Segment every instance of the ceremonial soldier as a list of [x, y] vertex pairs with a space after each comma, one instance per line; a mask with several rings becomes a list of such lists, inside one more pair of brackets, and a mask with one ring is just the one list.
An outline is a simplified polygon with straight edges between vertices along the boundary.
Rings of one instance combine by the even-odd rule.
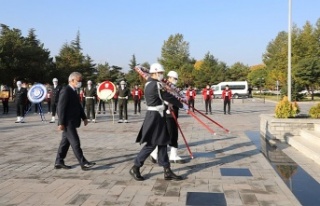
[[[171, 143], [168, 145], [172, 148], [170, 148], [170, 154], [169, 158], [170, 162], [179, 163], [185, 163], [185, 161], [177, 154], [178, 146], [178, 127], [177, 122], [176, 122], [178, 117], [179, 109], [177, 106], [166, 104], [166, 102], [165, 101], [165, 106], [164, 115], [166, 118], [166, 124], [170, 138], [171, 138]], [[174, 71], [169, 71], [168, 75], [168, 81], [174, 85], [176, 85], [178, 80], [178, 74]], [[156, 148], [150, 155], [152, 163], [156, 163], [156, 162], [158, 158], [158, 148]], [[174, 116], [171, 114], [174, 113]], [[175, 118], [177, 119], [175, 121], [174, 117]]]
[[196, 95], [196, 93], [194, 89], [193, 89], [191, 85], [190, 84], [186, 92], [186, 96], [188, 101], [188, 104], [189, 108], [192, 107], [192, 111], [194, 112], [194, 103]]
[[[92, 86], [92, 82], [90, 79], [87, 83], [87, 88], [85, 89], [84, 96], [86, 100], [86, 114], [89, 122], [91, 121], [96, 122], [95, 117], [95, 104], [96, 90], [97, 89]], [[90, 112], [92, 115], [93, 120], [90, 119]]]
[[52, 83], [53, 81], [53, 85], [51, 93], [51, 110], [52, 114], [50, 115], [52, 116], [51, 119], [50, 123], [55, 123], [55, 117], [57, 109], [57, 107], [59, 99], [59, 95], [62, 88], [59, 84], [58, 86], [58, 80], [57, 78], [53, 78]]
[[175, 97], [164, 90], [160, 82], [163, 78], [164, 68], [158, 63], [152, 64], [150, 69], [151, 77], [148, 78], [145, 87], [145, 97], [147, 108], [146, 116], [137, 138], [136, 141], [141, 144], [146, 143], [145, 145], [138, 154], [134, 161], [134, 166], [130, 169], [130, 173], [136, 181], [140, 181], [144, 180], [140, 173], [140, 169], [153, 150], [158, 146], [158, 164], [164, 168], [164, 180], [181, 180], [183, 177], [174, 174], [170, 167], [170, 164], [167, 152], [167, 145], [170, 144], [170, 137], [166, 125], [165, 119], [163, 116], [164, 109], [163, 101], [166, 101], [180, 108], [188, 109], [187, 105], [183, 104]]
[[232, 114], [230, 112], [230, 101], [232, 97], [232, 91], [230, 90], [228, 85], [227, 84], [225, 88], [222, 92], [222, 97], [224, 104], [224, 114], [226, 114], [226, 107], [228, 104], [228, 114]]
[[143, 91], [139, 88], [137, 84], [136, 84], [134, 88], [131, 93], [134, 101], [134, 114], [137, 114], [137, 106], [138, 108], [138, 114], [142, 113], [141, 112], [141, 99], [143, 95]]
[[[118, 95], [119, 103], [119, 119], [118, 123], [124, 123], [122, 122], [128, 123], [128, 114], [127, 110], [128, 98], [130, 94], [130, 90], [126, 88], [126, 82], [122, 80], [120, 83], [119, 92], [118, 91], [119, 97]], [[123, 118], [124, 115], [124, 120]]]
[[17, 88], [15, 88], [13, 96], [14, 96], [16, 105], [17, 119], [15, 123], [24, 123], [25, 107], [27, 100], [27, 89], [23, 87], [21, 81], [17, 81], [16, 86], [17, 84]]
[[208, 85], [207, 83], [206, 88], [205, 87], [202, 91], [203, 98], [205, 102], [205, 106], [206, 114], [208, 114], [208, 107], [209, 109], [210, 114], [212, 114], [211, 103], [211, 102], [213, 98], [214, 93], [212, 89], [211, 90], [209, 83]]

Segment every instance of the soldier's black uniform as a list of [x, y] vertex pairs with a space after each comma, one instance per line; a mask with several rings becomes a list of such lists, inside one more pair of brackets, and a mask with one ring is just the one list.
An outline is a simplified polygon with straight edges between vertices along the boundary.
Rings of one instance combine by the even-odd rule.
[[[158, 146], [158, 164], [165, 168], [169, 168], [170, 164], [167, 152], [167, 145], [171, 143], [171, 139], [167, 129], [166, 124], [165, 118], [163, 115], [164, 106], [163, 105], [163, 100], [169, 102], [177, 107], [182, 108], [183, 104], [179, 101], [172, 95], [162, 89], [160, 84], [156, 79], [149, 78], [146, 84], [145, 89], [145, 98], [147, 106], [148, 106], [145, 119], [138, 135], [136, 142], [145, 143], [147, 144], [142, 148], [140, 152], [135, 159], [134, 166], [139, 168], [139, 167], [143, 166], [144, 162], [155, 148]], [[156, 110], [156, 108], [163, 106], [163, 109]]]
[[127, 109], [128, 99], [130, 94], [130, 90], [125, 87], [122, 90], [121, 85], [118, 89], [118, 94], [119, 94], [118, 98], [119, 110], [119, 120], [121, 121], [123, 118], [124, 115], [124, 119], [127, 120], [128, 118], [128, 113]]
[[88, 86], [85, 90], [84, 95], [85, 95], [86, 103], [86, 113], [87, 117], [90, 121], [91, 117], [90, 119], [90, 113], [92, 114], [92, 118], [95, 119], [95, 105], [96, 89], [93, 87], [92, 86], [89, 90]]
[[24, 109], [27, 102], [27, 92], [28, 92], [26, 88], [21, 87], [20, 89], [16, 88], [15, 91], [14, 95], [15, 99], [16, 107], [17, 117], [24, 117], [25, 113]]
[[53, 85], [51, 99], [52, 116], [53, 117], [55, 117], [57, 108], [58, 101], [59, 99], [59, 95], [62, 88], [60, 85], [57, 85], [55, 88]]

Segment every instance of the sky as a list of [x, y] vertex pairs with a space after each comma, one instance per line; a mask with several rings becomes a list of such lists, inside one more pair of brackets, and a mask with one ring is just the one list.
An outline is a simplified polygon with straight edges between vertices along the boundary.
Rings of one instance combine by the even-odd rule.
[[[229, 66], [237, 62], [250, 66], [262, 63], [262, 56], [268, 44], [282, 31], [288, 31], [288, 10], [289, 0], [89, 0], [0, 0], [0, 23], [21, 30], [23, 36], [27, 36], [29, 30], [34, 29], [37, 37], [51, 53], [52, 58], [57, 55], [64, 44], [75, 40], [79, 30], [83, 54], [91, 57], [96, 64], [102, 64], [106, 63], [122, 67], [124, 71], [128, 70], [132, 55], [135, 55], [137, 63], [147, 62], [151, 64], [157, 61], [161, 56], [161, 48], [170, 35], [182, 34], [185, 41], [189, 43], [190, 57], [200, 60], [209, 52], [218, 60], [224, 62]], [[320, 17], [320, 0], [292, 0], [292, 22], [301, 28], [308, 20], [313, 26]]]

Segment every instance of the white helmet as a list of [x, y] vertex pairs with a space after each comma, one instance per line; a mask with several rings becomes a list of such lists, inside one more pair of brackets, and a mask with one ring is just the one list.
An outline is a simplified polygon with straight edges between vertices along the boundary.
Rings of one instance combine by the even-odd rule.
[[173, 71], [169, 71], [168, 75], [166, 76], [171, 77], [178, 79], [178, 75], [177, 72]]
[[120, 85], [126, 85], [126, 83], [123, 79], [120, 83]]
[[16, 82], [17, 86], [22, 84], [22, 82], [20, 81], [18, 81]]
[[88, 82], [87, 80], [87, 84], [90, 84], [91, 86], [92, 82], [90, 79]]
[[153, 63], [150, 68], [150, 71], [149, 72], [151, 73], [164, 72], [164, 69], [162, 65], [158, 63]]
[[52, 82], [53, 81], [54, 82], [58, 82], [58, 79], [57, 78], [53, 78]]

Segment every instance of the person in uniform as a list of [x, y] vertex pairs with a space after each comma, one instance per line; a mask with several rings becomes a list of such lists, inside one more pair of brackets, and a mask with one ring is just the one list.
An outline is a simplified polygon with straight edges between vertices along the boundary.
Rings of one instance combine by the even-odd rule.
[[226, 114], [226, 107], [228, 104], [228, 114], [231, 114], [230, 109], [231, 105], [230, 107], [230, 101], [232, 97], [232, 91], [230, 90], [228, 85], [227, 84], [225, 88], [222, 92], [222, 97], [224, 104], [224, 114]]
[[[126, 82], [122, 80], [120, 83], [119, 92], [119, 97], [118, 95], [119, 103], [119, 118], [118, 123], [124, 123], [122, 122], [128, 123], [128, 112], [127, 110], [128, 98], [130, 94], [130, 90], [126, 87]], [[123, 117], [124, 115], [124, 119]]]
[[[90, 79], [87, 83], [87, 88], [85, 90], [84, 94], [86, 101], [86, 113], [89, 122], [91, 121], [96, 122], [95, 117], [95, 105], [96, 89], [92, 86], [92, 82]], [[92, 115], [92, 121], [91, 119], [90, 112]]]
[[191, 107], [193, 112], [194, 112], [194, 105], [196, 93], [194, 89], [193, 89], [191, 85], [189, 85], [189, 87], [186, 92], [186, 96], [188, 101], [188, 105], [190, 109]]
[[208, 109], [211, 115], [212, 113], [211, 102], [213, 98], [214, 93], [212, 89], [211, 89], [209, 84], [208, 84], [205, 86], [207, 87], [202, 90], [202, 95], [205, 102], [205, 107], [206, 113], [204, 114], [208, 114]]
[[[170, 153], [169, 160], [170, 162], [179, 163], [185, 163], [185, 161], [179, 156], [177, 151], [178, 149], [178, 126], [175, 119], [174, 118], [178, 119], [179, 109], [177, 106], [167, 104], [167, 102], [165, 102], [165, 106], [164, 115], [166, 118], [166, 126], [168, 130], [169, 135], [171, 139], [171, 143], [169, 144], [170, 148]], [[176, 85], [178, 80], [178, 74], [174, 71], [169, 71], [168, 75], [168, 81], [174, 85]], [[155, 164], [158, 158], [158, 149], [156, 146], [156, 149], [151, 153], [150, 157], [152, 162]], [[174, 116], [170, 113], [173, 112]]]
[[131, 93], [132, 96], [134, 101], [134, 114], [137, 114], [137, 110], [138, 108], [138, 113], [140, 116], [141, 110], [141, 99], [143, 95], [143, 91], [141, 90], [137, 84], [136, 84], [134, 88]]
[[78, 95], [76, 90], [81, 87], [82, 80], [82, 76], [79, 72], [74, 72], [70, 74], [68, 79], [69, 85], [65, 87], [61, 90], [59, 99], [58, 104], [58, 108], [57, 110], [59, 119], [58, 120], [58, 129], [62, 131], [62, 137], [59, 148], [57, 154], [54, 169], [71, 169], [71, 166], [65, 165], [64, 160], [67, 154], [69, 147], [71, 146], [73, 150], [75, 155], [81, 166], [82, 170], [88, 170], [96, 164], [94, 162], [90, 162], [84, 157], [83, 152], [80, 146], [80, 139], [77, 130], [81, 123], [81, 118], [84, 122], [85, 127], [88, 123], [88, 120], [80, 103]]
[[169, 158], [167, 152], [167, 145], [170, 144], [170, 137], [167, 128], [165, 118], [163, 115], [164, 108], [163, 101], [167, 101], [167, 102], [176, 106], [180, 108], [188, 109], [187, 105], [183, 104], [175, 97], [164, 90], [160, 82], [163, 78], [164, 69], [160, 63], [155, 63], [151, 65], [150, 71], [151, 77], [148, 78], [145, 87], [145, 97], [147, 108], [145, 119], [136, 140], [138, 142], [141, 144], [146, 143], [138, 154], [134, 161], [134, 165], [132, 167], [129, 172], [137, 182], [145, 179], [141, 176], [140, 169], [144, 164], [145, 161], [156, 147], [158, 147], [158, 164], [164, 168], [164, 180], [180, 180], [183, 178], [177, 175], [171, 170], [170, 165]]
[[51, 119], [50, 123], [55, 123], [55, 118], [57, 109], [57, 105], [59, 100], [59, 95], [62, 88], [59, 84], [58, 86], [58, 80], [57, 78], [53, 78], [52, 83], [53, 81], [53, 85], [51, 93]]
[[28, 92], [26, 88], [22, 87], [22, 85], [21, 81], [17, 81], [16, 86], [17, 84], [17, 88], [15, 88], [14, 95], [14, 97], [16, 105], [17, 121], [16, 119], [15, 123], [24, 123], [25, 107], [28, 98], [27, 97], [27, 92]]

